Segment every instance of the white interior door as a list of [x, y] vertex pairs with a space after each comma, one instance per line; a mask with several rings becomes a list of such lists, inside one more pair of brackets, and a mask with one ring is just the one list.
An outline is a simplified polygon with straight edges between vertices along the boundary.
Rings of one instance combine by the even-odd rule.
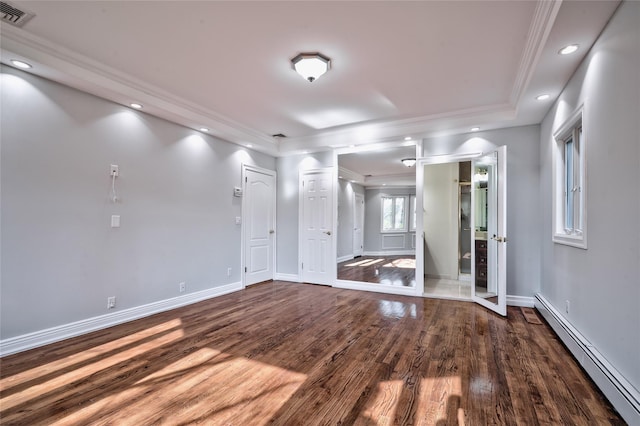
[[364, 233], [363, 235], [364, 217], [364, 195], [356, 193], [354, 195], [354, 220], [353, 243], [353, 252], [354, 256], [363, 256], [363, 247], [364, 241], [363, 242]]
[[302, 281], [309, 283], [332, 285], [336, 271], [333, 244], [334, 240], [333, 231], [333, 218], [334, 184], [333, 173], [331, 169], [305, 171], [301, 172], [301, 190], [300, 239], [300, 276]]
[[[502, 146], [497, 151], [486, 154], [472, 161], [472, 220], [474, 232], [474, 243], [472, 247], [473, 270], [471, 292], [474, 301], [506, 317], [506, 249], [507, 245], [506, 230], [506, 146]], [[482, 264], [486, 261], [486, 267]]]
[[244, 189], [243, 212], [244, 248], [244, 284], [249, 285], [268, 280], [273, 279], [274, 275], [275, 229], [275, 172], [246, 166], [244, 170], [244, 176], [245, 184]]

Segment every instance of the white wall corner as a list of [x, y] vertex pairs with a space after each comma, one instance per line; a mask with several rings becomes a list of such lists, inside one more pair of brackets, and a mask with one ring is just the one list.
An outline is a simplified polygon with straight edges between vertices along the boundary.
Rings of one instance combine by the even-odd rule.
[[164, 300], [82, 320], [30, 333], [6, 339], [0, 341], [0, 357], [24, 351], [85, 334], [166, 311], [220, 296], [243, 289], [241, 282], [236, 282]]
[[521, 296], [513, 295], [507, 295], [507, 306], [529, 307], [533, 309], [535, 301], [534, 297]]
[[274, 280], [284, 281], [295, 282], [301, 282], [298, 274], [293, 274], [279, 273], [275, 272]]
[[542, 295], [539, 293], [535, 295], [535, 307], [541, 314], [580, 364], [626, 422], [631, 425], [640, 425], [640, 393], [603, 355], [599, 350], [595, 347]]

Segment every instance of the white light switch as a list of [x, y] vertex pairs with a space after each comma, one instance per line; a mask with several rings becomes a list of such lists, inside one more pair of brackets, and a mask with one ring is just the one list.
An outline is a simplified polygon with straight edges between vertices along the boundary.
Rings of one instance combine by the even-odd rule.
[[120, 215], [112, 215], [111, 218], [111, 227], [114, 228], [120, 227]]
[[240, 225], [242, 223], [241, 218], [240, 216], [236, 216], [235, 219], [235, 223], [236, 225]]

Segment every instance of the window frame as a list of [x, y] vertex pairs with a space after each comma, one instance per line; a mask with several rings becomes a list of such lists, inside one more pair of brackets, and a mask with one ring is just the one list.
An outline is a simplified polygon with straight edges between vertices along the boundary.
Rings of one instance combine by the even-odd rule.
[[[381, 233], [404, 233], [409, 232], [408, 227], [408, 213], [407, 204], [408, 195], [396, 195], [382, 194], [381, 197], [380, 211], [381, 213]], [[403, 228], [385, 229], [384, 224], [384, 216], [385, 211], [384, 202], [385, 199], [390, 199], [394, 200], [392, 204], [394, 210], [392, 213], [395, 217], [395, 199], [403, 199]]]
[[554, 144], [553, 159], [554, 168], [553, 179], [553, 222], [552, 226], [553, 234], [553, 242], [583, 249], [587, 249], [587, 226], [586, 203], [587, 188], [586, 175], [586, 142], [584, 122], [585, 109], [583, 104], [553, 133]]

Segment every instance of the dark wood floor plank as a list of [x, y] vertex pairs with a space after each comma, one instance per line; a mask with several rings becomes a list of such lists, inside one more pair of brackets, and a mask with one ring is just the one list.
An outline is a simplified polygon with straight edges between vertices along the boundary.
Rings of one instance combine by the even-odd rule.
[[471, 303], [378, 294], [283, 282], [268, 282], [238, 292], [1, 359], [0, 364], [0, 424], [7, 425], [91, 424], [146, 425], [150, 424], [307, 425], [346, 424], [369, 425], [412, 424], [416, 425], [557, 424], [624, 424], [546, 324], [528, 324], [519, 309], [510, 308], [505, 319]]

